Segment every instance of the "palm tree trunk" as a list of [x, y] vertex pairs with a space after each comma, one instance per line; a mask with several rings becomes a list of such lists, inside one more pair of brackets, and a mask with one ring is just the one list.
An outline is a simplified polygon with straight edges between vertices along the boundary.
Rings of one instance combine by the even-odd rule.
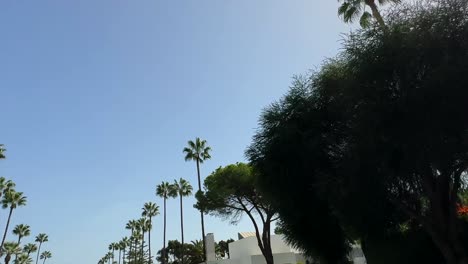
[[147, 263], [151, 264], [152, 263], [151, 248], [151, 237], [152, 221], [152, 217], [149, 217], [150, 224], [148, 232], [148, 239], [149, 255], [149, 262]]
[[162, 259], [162, 264], [166, 264], [166, 202], [167, 198], [165, 196], [164, 198], [164, 216], [163, 239], [163, 246]]
[[142, 236], [141, 251], [141, 263], [143, 264], [144, 262], [144, 240], [145, 232], [142, 232]]
[[114, 262], [114, 248], [112, 251], [112, 260], [111, 264], [115, 263]]
[[121, 262], [121, 254], [122, 252], [119, 248], [119, 258], [118, 263], [120, 264]]
[[[206, 261], [206, 242], [205, 237], [204, 218], [204, 214], [203, 209], [200, 210], [201, 220], [202, 237], [203, 245], [203, 261]], [[198, 158], [196, 162], [197, 167], [198, 185], [200, 193], [201, 191], [201, 183], [200, 168], [199, 161]]]
[[371, 8], [373, 17], [374, 17], [382, 28], [382, 29], [386, 29], [386, 25], [383, 19], [383, 18], [380, 13], [376, 4], [375, 5], [375, 0], [365, 0], [365, 3]]
[[38, 251], [36, 259], [36, 264], [38, 263], [40, 251], [42, 242], [40, 242], [38, 247]]
[[135, 237], [134, 248], [134, 256], [135, 264], [137, 263], [137, 256], [138, 258], [137, 249], [138, 239], [136, 238]]
[[[19, 246], [22, 237], [20, 236], [18, 236], [18, 242], [17, 242]], [[18, 256], [18, 254], [15, 254], [15, 261], [14, 262], [16, 263]]]
[[7, 222], [4, 233], [2, 241], [0, 247], [0, 254], [3, 250], [3, 246], [6, 238], [7, 233], [11, 218], [13, 210], [13, 207], [10, 207], [10, 210]]
[[9, 264], [11, 257], [9, 254], [7, 256], [6, 254], [5, 260], [5, 264]]
[[45, 264], [45, 262], [47, 258], [44, 258], [43, 264]]
[[183, 222], [183, 207], [182, 196], [180, 193], [180, 206], [181, 224], [181, 240], [182, 244], [181, 251], [181, 264], [184, 264], [184, 239]]
[[122, 260], [123, 264], [125, 264], [125, 255], [126, 251], [124, 247], [123, 251], [123, 255]]

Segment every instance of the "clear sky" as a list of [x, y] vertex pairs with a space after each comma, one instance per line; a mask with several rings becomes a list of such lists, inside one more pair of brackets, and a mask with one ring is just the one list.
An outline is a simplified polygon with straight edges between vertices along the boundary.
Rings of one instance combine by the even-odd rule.
[[[203, 178], [219, 166], [245, 160], [244, 151], [255, 131], [260, 111], [287, 91], [293, 76], [318, 67], [325, 58], [335, 55], [339, 49], [341, 34], [351, 30], [336, 17], [337, 1], [322, 0], [39, 0], [32, 1], [18, 0], [0, 2], [0, 90], [2, 113], [0, 140], [7, 148], [7, 159], [0, 162], [0, 175], [16, 181], [18, 190], [28, 195], [28, 205], [15, 211], [11, 224], [25, 223], [30, 225], [33, 235], [45, 231], [51, 240], [43, 248], [54, 252], [50, 264], [71, 264], [94, 263], [106, 253], [108, 244], [129, 234], [124, 228], [126, 221], [139, 217], [144, 202], [153, 201], [161, 205], [163, 201], [155, 196], [155, 187], [158, 183], [184, 177], [196, 186], [195, 164], [184, 162], [182, 150], [188, 140], [198, 136], [206, 139], [213, 149], [212, 158], [202, 166]], [[237, 227], [214, 217], [206, 217], [206, 231], [215, 233], [215, 239], [236, 238], [237, 231], [252, 231], [251, 223], [245, 218]], [[194, 198], [187, 198], [185, 210], [186, 241], [201, 238], [198, 211], [192, 208]], [[168, 239], [180, 239], [178, 204], [176, 199], [168, 202]], [[154, 220], [153, 253], [162, 246], [162, 215]], [[0, 213], [0, 229], [5, 225], [7, 212]]]

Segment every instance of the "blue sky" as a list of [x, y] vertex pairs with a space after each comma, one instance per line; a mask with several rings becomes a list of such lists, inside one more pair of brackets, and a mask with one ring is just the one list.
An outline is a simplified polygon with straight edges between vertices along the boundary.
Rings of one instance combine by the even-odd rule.
[[[54, 257], [48, 262], [66, 264], [95, 263], [106, 251], [107, 245], [129, 234], [124, 228], [126, 221], [139, 217], [143, 203], [149, 201], [162, 202], [154, 194], [157, 183], [183, 177], [196, 186], [195, 164], [184, 162], [182, 150], [188, 140], [198, 136], [206, 139], [213, 149], [212, 158], [202, 166], [203, 177], [219, 166], [245, 160], [244, 151], [255, 131], [260, 111], [287, 91], [293, 75], [318, 67], [324, 59], [337, 53], [342, 33], [349, 32], [350, 28], [342, 23], [336, 15], [337, 1], [321, 0], [201, 0], [184, 1], [140, 0], [51, 0], [29, 1], [21, 0], [0, 2], [0, 84], [3, 114], [0, 142], [7, 145], [7, 159], [0, 162], [0, 175], [15, 180], [18, 190], [28, 195], [28, 205], [14, 212], [12, 224], [25, 223], [30, 225], [34, 235], [40, 232], [49, 233], [50, 241], [43, 248], [53, 252]], [[237, 231], [252, 231], [251, 225], [246, 218], [237, 227], [214, 217], [206, 217], [206, 231], [215, 233], [215, 239], [236, 238]], [[191, 207], [195, 199], [187, 198], [185, 205], [186, 241], [200, 238], [199, 213]], [[176, 199], [168, 202], [168, 239], [180, 239], [178, 204]], [[153, 253], [162, 245], [162, 216], [155, 218], [153, 236]], [[4, 225], [7, 215], [3, 210], [0, 214], [0, 229]]]

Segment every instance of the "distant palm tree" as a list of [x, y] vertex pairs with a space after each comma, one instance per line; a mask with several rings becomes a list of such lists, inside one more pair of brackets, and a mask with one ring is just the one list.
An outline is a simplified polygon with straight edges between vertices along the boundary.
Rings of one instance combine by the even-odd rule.
[[118, 249], [118, 244], [116, 243], [111, 243], [108, 248], [108, 249], [112, 251], [112, 264], [114, 261], [114, 251]]
[[170, 195], [174, 197], [179, 196], [180, 200], [180, 206], [181, 228], [181, 239], [182, 247], [181, 260], [181, 264], [184, 264], [184, 239], [183, 218], [183, 197], [185, 197], [191, 195], [193, 189], [189, 182], [181, 178], [180, 179], [179, 181], [174, 181], [174, 183], [172, 186]]
[[4, 144], [0, 144], [0, 159], [5, 159], [5, 155], [4, 154], [6, 150], [4, 147]]
[[3, 247], [6, 237], [13, 210], [20, 206], [22, 206], [26, 205], [26, 197], [22, 195], [24, 194], [21, 192], [17, 192], [13, 190], [9, 190], [9, 191], [5, 193], [5, 195], [2, 200], [2, 208], [5, 209], [9, 208], [9, 214], [2, 241], [0, 247], [0, 248], [4, 248]]
[[[135, 231], [136, 231], [137, 224], [136, 220], [129, 220], [126, 225], [126, 229], [131, 230], [131, 237], [133, 236]], [[132, 252], [132, 248], [134, 245], [133, 240], [131, 240], [129, 246], [129, 254], [133, 253]]]
[[143, 210], [142, 215], [143, 217], [147, 217], [149, 221], [148, 239], [149, 257], [149, 262], [150, 264], [152, 263], [151, 246], [151, 236], [152, 222], [152, 218], [157, 215], [159, 214], [159, 206], [152, 202], [149, 202], [145, 203], [143, 208], [141, 209]]
[[[201, 186], [200, 165], [206, 160], [211, 159], [210, 151], [211, 153], [211, 147], [207, 146], [207, 141], [201, 139], [197, 137], [194, 142], [193, 140], [188, 141], [188, 147], [183, 148], [183, 152], [185, 155], [185, 161], [195, 161], [197, 170], [198, 188], [199, 193], [202, 191]], [[206, 261], [206, 246], [205, 235], [204, 218], [204, 214], [203, 210], [200, 210], [201, 224], [202, 233], [203, 247], [203, 260]]]
[[141, 240], [141, 253], [140, 251], [141, 260], [142, 264], [144, 261], [144, 239], [145, 233], [149, 231], [150, 227], [151, 226], [149, 221], [145, 218], [141, 218], [137, 221], [138, 225], [137, 226], [142, 233]]
[[43, 233], [41, 233], [37, 235], [35, 239], [35, 242], [39, 243], [37, 254], [36, 260], [36, 264], [38, 263], [39, 258], [40, 254], [41, 246], [43, 243], [48, 242], [48, 238], [47, 234]]
[[30, 243], [26, 244], [23, 248], [23, 251], [27, 254], [28, 258], [32, 252], [33, 253], [37, 251], [38, 249], [36, 245], [32, 243]]
[[6, 180], [4, 177], [0, 177], [0, 197], [11, 190], [13, 190], [15, 188], [15, 184], [14, 182], [10, 180]]
[[[119, 243], [120, 245], [120, 249], [123, 251], [123, 255], [122, 260], [123, 264], [125, 264], [125, 257], [126, 249], [129, 244], [129, 240], [128, 237], [124, 237]], [[118, 263], [120, 264], [120, 262]]]
[[113, 257], [113, 253], [112, 252], [108, 252], [105, 257], [106, 261], [109, 261], [109, 264], [112, 263], [110, 262]]
[[163, 198], [164, 204], [164, 208], [163, 233], [163, 237], [162, 264], [167, 264], [165, 263], [166, 259], [166, 256], [164, 256], [166, 253], [166, 203], [167, 199], [170, 197], [171, 185], [167, 182], [163, 182], [157, 186], [156, 189], [156, 195], [162, 198]]
[[29, 257], [30, 256], [24, 253], [22, 254], [20, 254], [15, 262], [15, 264], [31, 264], [33, 261], [33, 259]]
[[52, 256], [51, 252], [47, 251], [45, 251], [40, 255], [40, 259], [41, 259], [45, 260], [43, 262], [43, 264], [45, 264], [46, 260], [51, 258]]
[[[338, 15], [341, 16], [346, 23], [352, 22], [360, 16], [360, 23], [362, 27], [367, 27], [369, 24], [372, 17], [376, 19], [376, 20], [382, 28], [386, 28], [384, 20], [379, 10], [376, 2], [381, 5], [388, 3], [398, 3], [402, 1], [400, 0], [342, 0], [342, 3], [338, 10]], [[371, 13], [365, 11], [367, 5], [371, 9]]]
[[30, 226], [28, 225], [23, 224], [19, 224], [18, 226], [17, 224], [13, 230], [13, 234], [18, 236], [18, 242], [16, 243], [20, 244], [22, 238], [30, 235]]
[[13, 255], [20, 254], [21, 252], [21, 248], [18, 243], [14, 242], [5, 242], [3, 246], [3, 250], [4, 254], [6, 254], [4, 261], [5, 261], [5, 264], [7, 264], [10, 262], [12, 254]]

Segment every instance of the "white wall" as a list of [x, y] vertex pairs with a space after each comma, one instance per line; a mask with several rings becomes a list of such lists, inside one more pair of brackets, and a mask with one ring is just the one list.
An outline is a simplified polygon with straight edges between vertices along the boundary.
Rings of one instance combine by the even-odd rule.
[[[243, 256], [262, 255], [261, 251], [258, 245], [256, 237], [249, 237], [229, 243], [229, 247], [230, 257], [233, 259], [240, 258]], [[292, 248], [286, 244], [283, 240], [281, 236], [277, 235], [271, 235], [271, 245], [273, 254], [280, 253], [286, 253], [293, 252]]]

